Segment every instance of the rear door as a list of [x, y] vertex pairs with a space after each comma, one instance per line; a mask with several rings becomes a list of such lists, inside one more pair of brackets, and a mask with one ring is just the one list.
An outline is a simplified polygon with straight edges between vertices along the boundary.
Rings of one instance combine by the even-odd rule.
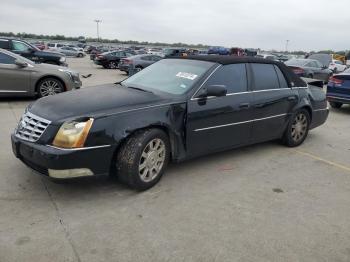
[[211, 151], [215, 151], [233, 147], [238, 145], [248, 143], [251, 133], [251, 122], [248, 121], [252, 118], [252, 110], [249, 104], [253, 98], [253, 94], [248, 91], [249, 87], [249, 83], [247, 75], [246, 64], [239, 64], [225, 65], [218, 68], [210, 78], [203, 84], [202, 88], [212, 85], [224, 85], [228, 92], [226, 96], [220, 97], [209, 97], [205, 99], [194, 97], [188, 102], [187, 129], [187, 135], [186, 139], [187, 143], [188, 151], [190, 155], [199, 155], [207, 153]]
[[254, 113], [254, 117], [252, 129], [252, 139], [256, 142], [264, 141], [281, 137], [288, 123], [291, 112], [298, 100], [298, 90], [290, 88], [282, 72], [277, 65], [269, 64], [264, 64], [252, 63], [250, 66], [253, 78], [253, 85], [254, 101], [252, 106]]
[[23, 93], [24, 94], [28, 92], [30, 87], [30, 74], [31, 70], [27, 68], [19, 68], [15, 63], [15, 58], [7, 54], [0, 52], [0, 77], [1, 81], [0, 86], [0, 95], [19, 94]]

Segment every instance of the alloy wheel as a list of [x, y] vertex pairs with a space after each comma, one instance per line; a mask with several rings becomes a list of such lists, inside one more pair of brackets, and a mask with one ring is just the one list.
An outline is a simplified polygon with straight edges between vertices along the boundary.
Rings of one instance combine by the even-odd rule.
[[303, 113], [299, 113], [295, 118], [292, 125], [291, 132], [291, 136], [294, 141], [297, 142], [301, 141], [305, 136], [307, 132], [308, 124], [306, 115]]
[[118, 68], [117, 67], [117, 64], [114, 62], [110, 62], [109, 64], [109, 68], [114, 69]]
[[159, 174], [164, 164], [166, 155], [166, 148], [164, 143], [160, 138], [155, 138], [148, 143], [144, 149], [141, 156], [139, 164], [139, 175], [142, 181], [146, 182], [150, 182], [156, 178]]
[[53, 80], [47, 80], [43, 82], [42, 82], [39, 89], [40, 95], [43, 96], [54, 95], [62, 92], [62, 90], [61, 86], [57, 81]]

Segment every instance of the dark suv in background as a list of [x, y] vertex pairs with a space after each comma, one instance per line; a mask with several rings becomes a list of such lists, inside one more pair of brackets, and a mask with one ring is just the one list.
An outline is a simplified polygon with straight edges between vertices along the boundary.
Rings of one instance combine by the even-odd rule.
[[43, 51], [31, 44], [27, 42], [22, 40], [5, 38], [0, 38], [0, 48], [13, 52], [35, 62], [52, 64], [62, 66], [67, 66], [66, 62], [66, 58], [63, 54], [52, 52]]

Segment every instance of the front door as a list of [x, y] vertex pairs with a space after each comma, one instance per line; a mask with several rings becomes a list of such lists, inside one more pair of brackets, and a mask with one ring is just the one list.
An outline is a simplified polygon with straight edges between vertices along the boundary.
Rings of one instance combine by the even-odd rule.
[[204, 84], [202, 88], [212, 85], [222, 85], [227, 87], [227, 96], [219, 97], [197, 98], [195, 95], [188, 103], [187, 131], [186, 138], [187, 150], [190, 155], [198, 155], [205, 154], [212, 151], [216, 151], [234, 147], [248, 142], [251, 134], [251, 122], [248, 121], [252, 118], [252, 111], [250, 103], [253, 95], [249, 90], [249, 83], [245, 64], [233, 64], [219, 67], [211, 77]]
[[21, 68], [15, 65], [15, 58], [5, 53], [0, 52], [0, 77], [1, 81], [0, 86], [0, 95], [4, 95], [25, 93], [29, 92], [30, 82], [30, 71], [26, 68]]

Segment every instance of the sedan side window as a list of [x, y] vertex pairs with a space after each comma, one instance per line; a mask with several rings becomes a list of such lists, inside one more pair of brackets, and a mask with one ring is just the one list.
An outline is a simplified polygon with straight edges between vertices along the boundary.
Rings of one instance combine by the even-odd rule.
[[258, 91], [259, 90], [279, 89], [279, 83], [275, 68], [273, 64], [261, 64], [253, 63], [252, 65], [251, 63], [254, 78], [255, 82], [254, 90]]
[[14, 64], [16, 59], [13, 57], [6, 54], [0, 52], [0, 64]]
[[287, 81], [284, 75], [281, 71], [278, 66], [274, 65], [276, 66], [274, 66], [277, 74], [280, 86], [280, 88], [289, 88], [288, 82]]
[[32, 49], [27, 45], [24, 43], [16, 41], [11, 42], [13, 43], [13, 50], [18, 51], [24, 51], [26, 52]]
[[243, 92], [247, 91], [247, 79], [246, 68], [245, 64], [232, 64], [230, 65], [225, 65], [219, 68], [208, 80], [205, 85], [207, 86], [214, 85], [222, 85], [226, 86], [228, 94], [232, 93], [236, 93]]

